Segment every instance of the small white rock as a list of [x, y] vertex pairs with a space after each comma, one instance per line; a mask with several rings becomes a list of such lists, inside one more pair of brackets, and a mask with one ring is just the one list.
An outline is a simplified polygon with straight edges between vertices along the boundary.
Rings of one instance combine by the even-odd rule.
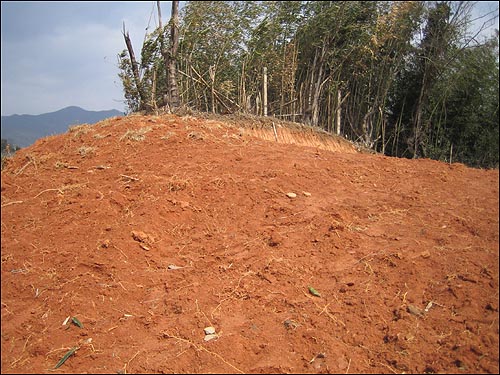
[[218, 338], [218, 335], [216, 334], [208, 334], [210, 335], [206, 335], [204, 338], [204, 341], [208, 341]]
[[295, 198], [298, 196], [295, 194], [296, 193], [290, 192], [286, 194], [289, 198]]
[[309, 197], [311, 196], [311, 193], [307, 192], [303, 191], [305, 192], [303, 192], [304, 196]]
[[181, 269], [184, 267], [177, 266], [172, 264], [168, 266], [169, 271], [170, 270], [174, 270]]
[[206, 335], [211, 335], [215, 334], [216, 331], [214, 327], [210, 326], [205, 328], [204, 327], [204, 331]]

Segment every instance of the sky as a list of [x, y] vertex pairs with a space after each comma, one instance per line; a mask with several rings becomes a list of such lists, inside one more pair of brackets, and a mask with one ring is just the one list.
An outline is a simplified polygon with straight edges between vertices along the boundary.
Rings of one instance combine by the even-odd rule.
[[[116, 109], [120, 111], [126, 110], [121, 83], [118, 77], [119, 72], [117, 55], [126, 48], [122, 33], [123, 21], [130, 34], [136, 56], [140, 56], [140, 51], [146, 31], [153, 31], [157, 24], [156, 1], [89, 1], [85, 2], [71, 1], [66, 2], [26, 1], [1, 1], [1, 115], [24, 114], [31, 114], [35, 115], [55, 111], [73, 105], [94, 111]], [[479, 16], [493, 11], [490, 16], [477, 20], [478, 24], [496, 15], [495, 19], [486, 31], [491, 33], [494, 28], [498, 28], [498, 1], [476, 2], [475, 11]], [[163, 25], [170, 20], [171, 1], [161, 1]]]
[[[120, 1], [106, 2], [100, 1], [90, 2], [41, 2], [1, 1], [1, 115], [24, 114], [40, 114], [55, 111], [73, 105], [94, 111], [115, 109], [125, 111], [125, 106], [122, 87], [120, 82], [117, 55], [126, 47], [122, 33], [124, 21], [131, 38], [136, 56], [140, 57], [140, 51], [148, 25], [151, 32], [157, 25], [156, 1], [130, 2]], [[163, 25], [170, 20], [171, 1], [162, 1], [161, 5]]]

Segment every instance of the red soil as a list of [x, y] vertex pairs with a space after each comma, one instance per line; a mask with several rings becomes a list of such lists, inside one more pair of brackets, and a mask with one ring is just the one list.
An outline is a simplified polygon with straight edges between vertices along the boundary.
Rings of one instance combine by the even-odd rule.
[[[408, 160], [354, 152], [353, 147], [337, 139], [338, 151], [259, 139], [247, 128], [212, 120], [168, 115], [148, 117], [130, 116], [72, 128], [68, 133], [41, 139], [6, 162], [2, 171], [1, 262], [1, 373], [50, 373], [70, 348], [79, 347], [55, 372], [78, 373], [444, 373], [499, 373], [499, 171], [480, 170], [428, 160]], [[214, 326], [217, 338], [205, 342], [206, 326]], [[67, 317], [76, 317], [84, 328], [70, 322], [62, 326]], [[321, 295], [312, 295], [309, 286]]]

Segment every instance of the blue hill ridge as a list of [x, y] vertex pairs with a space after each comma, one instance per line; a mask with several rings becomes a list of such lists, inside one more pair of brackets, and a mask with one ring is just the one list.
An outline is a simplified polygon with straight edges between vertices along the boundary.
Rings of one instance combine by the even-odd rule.
[[29, 146], [39, 139], [48, 136], [67, 132], [69, 126], [87, 123], [92, 124], [111, 117], [124, 116], [124, 113], [117, 110], [89, 111], [76, 106], [70, 106], [57, 111], [36, 115], [23, 114], [21, 115], [16, 114], [8, 116], [1, 116], [1, 138], [6, 140], [12, 145], [19, 145], [21, 148]]

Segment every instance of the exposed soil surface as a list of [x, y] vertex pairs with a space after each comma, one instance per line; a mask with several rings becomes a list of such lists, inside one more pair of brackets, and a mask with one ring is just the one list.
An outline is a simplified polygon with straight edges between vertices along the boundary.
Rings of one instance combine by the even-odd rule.
[[[308, 140], [304, 145], [276, 142], [273, 129], [257, 130], [247, 125], [185, 116], [168, 115], [147, 117], [131, 116], [71, 128], [66, 134], [44, 138], [18, 153], [3, 165], [1, 187], [1, 373], [450, 373], [499, 373], [499, 172], [428, 160], [409, 160], [360, 153], [345, 141], [332, 139], [327, 148]], [[77, 348], [57, 370], [52, 370], [69, 350]], [[214, 327], [215, 333], [205, 335], [206, 327]], [[277, 127], [277, 136], [287, 133], [282, 127]]]

